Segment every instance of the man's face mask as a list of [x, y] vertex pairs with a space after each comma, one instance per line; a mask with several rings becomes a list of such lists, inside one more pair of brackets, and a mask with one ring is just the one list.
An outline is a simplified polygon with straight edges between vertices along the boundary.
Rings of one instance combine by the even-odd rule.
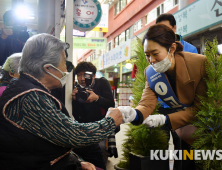
[[62, 72], [62, 71], [51, 64], [47, 64], [45, 65], [49, 65], [60, 72], [61, 73], [63, 77], [61, 79], [49, 72], [45, 70], [46, 72], [58, 80], [59, 80], [62, 86], [63, 87], [66, 83], [69, 73], [70, 72]]
[[156, 64], [151, 65], [156, 72], [163, 73], [167, 71], [171, 66], [172, 62], [172, 58], [171, 56], [171, 61], [169, 61], [168, 57], [170, 49], [169, 50], [166, 58], [161, 61], [156, 63]]

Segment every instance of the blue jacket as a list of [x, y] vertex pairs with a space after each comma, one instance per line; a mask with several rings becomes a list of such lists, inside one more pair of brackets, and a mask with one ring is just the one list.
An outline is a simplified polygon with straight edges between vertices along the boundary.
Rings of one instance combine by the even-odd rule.
[[197, 53], [198, 54], [197, 48], [189, 43], [183, 40], [181, 35], [179, 35], [180, 37], [180, 41], [184, 48], [183, 47], [183, 51], [194, 53]]
[[[197, 53], [198, 54], [197, 48], [189, 43], [183, 40], [181, 35], [179, 35], [180, 37], [180, 41], [183, 46], [183, 51], [194, 53]], [[159, 98], [158, 97], [158, 102], [161, 102], [161, 107], [166, 108], [171, 108], [166, 104]]]

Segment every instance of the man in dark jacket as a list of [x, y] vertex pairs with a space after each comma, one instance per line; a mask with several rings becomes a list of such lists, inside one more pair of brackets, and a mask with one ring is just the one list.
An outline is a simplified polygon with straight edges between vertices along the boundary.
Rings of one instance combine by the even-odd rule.
[[[73, 96], [73, 102], [72, 102], [74, 110], [73, 111], [73, 115], [75, 119], [76, 120], [80, 123], [87, 123], [91, 122], [98, 121], [104, 118], [109, 107], [114, 107], [114, 100], [110, 85], [108, 81], [104, 78], [95, 78], [96, 68], [92, 63], [88, 62], [81, 62], [76, 66], [75, 73], [77, 76], [78, 81], [78, 85], [74, 88], [72, 96]], [[86, 91], [91, 94], [89, 96], [85, 102], [80, 102], [76, 100], [76, 93], [78, 93], [77, 87], [82, 87], [82, 88], [86, 86], [85, 77], [85, 73], [86, 71], [91, 72], [93, 73], [92, 82], [92, 91]], [[103, 153], [104, 158], [106, 163], [108, 159], [106, 147], [106, 140], [105, 140], [101, 142], [100, 141], [99, 145]], [[97, 149], [98, 153], [100, 149], [99, 149], [98, 145], [94, 145], [94, 151], [96, 147]], [[94, 153], [93, 159], [99, 160], [101, 162], [99, 159], [99, 155], [98, 154], [98, 158], [96, 158]], [[97, 165], [95, 166], [102, 167], [98, 165]], [[95, 162], [91, 162], [94, 163], [95, 165]]]
[[22, 52], [22, 51], [24, 44], [29, 37], [29, 35], [27, 31], [27, 27], [24, 26], [24, 22], [21, 22], [21, 20], [18, 20], [13, 10], [9, 10], [4, 13], [3, 18], [4, 22], [4, 26], [1, 30], [0, 37], [0, 65], [1, 67], [9, 56], [15, 53]]

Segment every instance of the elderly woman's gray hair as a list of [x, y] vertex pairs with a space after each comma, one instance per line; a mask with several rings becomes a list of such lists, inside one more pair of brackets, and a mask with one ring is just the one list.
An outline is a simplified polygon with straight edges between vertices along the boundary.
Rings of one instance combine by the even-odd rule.
[[18, 73], [19, 62], [21, 58], [22, 54], [23, 53], [15, 53], [13, 54], [7, 58], [2, 68], [4, 70], [8, 72], [14, 73]]
[[22, 55], [22, 53], [15, 53], [13, 54], [7, 58], [3, 66], [2, 67], [1, 69], [0, 67], [0, 80], [4, 79], [4, 80], [9, 82], [12, 78], [9, 73], [10, 72], [14, 74], [17, 74], [18, 72], [19, 63]]
[[44, 70], [43, 66], [46, 64], [51, 64], [55, 66], [56, 68], [60, 63], [61, 61], [62, 51], [66, 49], [66, 43], [51, 35], [47, 34], [38, 34], [28, 39], [23, 49], [22, 53], [22, 58], [20, 62], [19, 72], [27, 73], [33, 76], [38, 79], [39, 79], [44, 76]]

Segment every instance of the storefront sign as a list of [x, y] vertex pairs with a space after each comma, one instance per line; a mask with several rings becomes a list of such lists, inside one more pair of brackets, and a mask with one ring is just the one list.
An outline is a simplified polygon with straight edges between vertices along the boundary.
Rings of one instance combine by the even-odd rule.
[[104, 38], [87, 38], [73, 37], [73, 49], [105, 49], [106, 47], [106, 39]]
[[218, 0], [198, 0], [181, 10], [175, 13], [174, 16], [176, 20], [177, 28], [177, 33], [183, 36], [187, 36], [194, 33], [211, 27], [220, 23], [222, 23], [222, 2]]
[[109, 9], [109, 5], [107, 4], [101, 4], [102, 10], [102, 15], [100, 23], [91, 31], [107, 32], [108, 32], [108, 21]]
[[96, 0], [74, 0], [74, 5], [73, 24], [73, 28], [84, 32], [92, 30], [95, 26], [97, 26], [101, 19], [102, 13], [100, 2]]
[[164, 11], [165, 13], [171, 10], [174, 6], [174, 4], [173, 0], [165, 0], [164, 3]]
[[126, 42], [119, 46], [113, 49], [104, 55], [104, 68], [106, 68], [115, 64], [119, 63], [128, 59], [130, 59], [130, 46], [131, 40], [127, 40]]

